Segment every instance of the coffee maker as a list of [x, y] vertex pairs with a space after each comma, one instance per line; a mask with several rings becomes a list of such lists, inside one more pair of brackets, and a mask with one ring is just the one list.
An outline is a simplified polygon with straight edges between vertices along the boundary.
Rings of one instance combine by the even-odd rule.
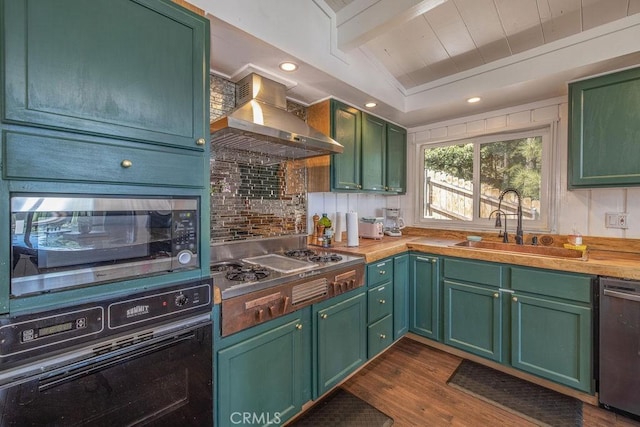
[[399, 237], [403, 235], [401, 231], [405, 226], [403, 218], [401, 216], [401, 212], [399, 208], [384, 208], [384, 234], [388, 236], [395, 237]]

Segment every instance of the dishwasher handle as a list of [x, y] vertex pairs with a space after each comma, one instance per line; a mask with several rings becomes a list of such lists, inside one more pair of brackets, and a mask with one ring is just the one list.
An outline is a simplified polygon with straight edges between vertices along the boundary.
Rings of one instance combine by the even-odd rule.
[[610, 290], [608, 289], [604, 289], [603, 293], [605, 297], [606, 296], [628, 300], [638, 302], [640, 302], [640, 295], [617, 291]]

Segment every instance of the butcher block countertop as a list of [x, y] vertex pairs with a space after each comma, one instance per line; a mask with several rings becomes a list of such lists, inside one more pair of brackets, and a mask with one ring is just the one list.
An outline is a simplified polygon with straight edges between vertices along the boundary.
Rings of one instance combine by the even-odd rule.
[[[633, 279], [640, 279], [640, 241], [632, 239], [583, 238], [583, 242], [587, 245], [587, 260], [534, 255], [495, 250], [482, 250], [452, 246], [466, 239], [466, 233], [417, 229], [412, 229], [401, 237], [392, 237], [386, 236], [380, 240], [366, 239], [360, 238], [358, 247], [347, 247], [345, 238], [342, 242], [334, 242], [331, 250], [340, 253], [363, 256], [368, 264], [409, 250], [431, 254], [471, 259], [563, 271]], [[562, 242], [566, 242], [566, 236], [554, 236], [553, 246], [562, 246]], [[487, 233], [482, 239], [499, 242], [497, 235]]]

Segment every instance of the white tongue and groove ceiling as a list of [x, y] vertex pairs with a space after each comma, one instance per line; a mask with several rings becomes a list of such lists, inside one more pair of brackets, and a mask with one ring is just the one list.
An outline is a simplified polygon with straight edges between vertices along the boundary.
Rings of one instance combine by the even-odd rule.
[[[288, 96], [308, 105], [328, 96], [333, 96], [359, 107], [371, 99], [379, 104], [373, 112], [408, 127], [414, 127], [452, 118], [559, 96], [567, 94], [567, 81], [640, 64], [640, 0], [234, 0], [191, 0], [194, 4], [204, 9], [212, 23], [211, 70], [234, 81], [252, 70], [287, 84]], [[284, 73], [277, 68], [284, 59], [300, 63], [300, 69], [293, 73]], [[480, 96], [484, 100], [471, 106], [464, 101], [470, 96]]]

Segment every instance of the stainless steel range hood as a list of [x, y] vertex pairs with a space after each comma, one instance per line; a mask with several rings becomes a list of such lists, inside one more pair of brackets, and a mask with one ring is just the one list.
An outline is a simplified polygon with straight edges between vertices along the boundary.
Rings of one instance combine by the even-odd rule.
[[216, 146], [267, 154], [278, 157], [296, 159], [313, 157], [343, 152], [343, 146], [310, 126], [293, 114], [286, 111], [286, 86], [253, 73], [238, 81], [236, 100], [237, 108], [230, 114], [211, 123], [210, 127], [213, 150]]

